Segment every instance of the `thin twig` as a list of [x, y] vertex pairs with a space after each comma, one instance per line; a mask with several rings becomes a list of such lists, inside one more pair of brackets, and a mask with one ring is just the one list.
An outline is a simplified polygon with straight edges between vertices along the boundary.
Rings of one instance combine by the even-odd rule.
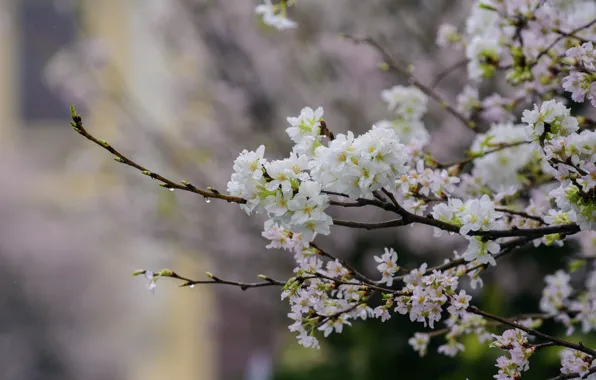
[[549, 379], [550, 380], [564, 380], [582, 378], [580, 379], [585, 379], [591, 374], [596, 373], [596, 367], [594, 367], [589, 369], [588, 373], [584, 375], [583, 376], [578, 373], [566, 374], [562, 374], [553, 378]]
[[430, 88], [432, 89], [436, 88], [437, 85], [450, 74], [460, 68], [465, 66], [468, 62], [468, 58], [463, 60], [459, 61], [448, 67], [436, 76], [432, 83], [431, 82]]
[[467, 311], [501, 323], [523, 331], [527, 333], [541, 338], [554, 343], [559, 346], [570, 348], [579, 351], [583, 352], [593, 357], [596, 357], [596, 351], [585, 346], [581, 342], [577, 344], [560, 339], [541, 332], [537, 330], [523, 326], [506, 318], [500, 317], [481, 310], [474, 306], [469, 306]]
[[437, 168], [441, 169], [445, 168], [449, 168], [455, 166], [461, 167], [469, 163], [470, 163], [479, 158], [484, 157], [492, 153], [498, 152], [506, 149], [530, 143], [527, 141], [516, 141], [518, 142], [507, 143], [501, 144], [497, 147], [474, 155], [468, 158], [462, 160], [449, 163], [441, 164], [443, 163], [437, 163]]
[[342, 266], [348, 270], [350, 274], [359, 279], [365, 283], [371, 285], [377, 285], [377, 283], [360, 272], [353, 267], [344, 260], [333, 255], [319, 247], [318, 245], [311, 241], [310, 246], [316, 249], [320, 255], [324, 256], [332, 260], [336, 260], [340, 262]]
[[579, 27], [578, 27], [570, 32], [565, 34], [562, 34], [556, 39], [546, 48], [539, 53], [536, 58], [533, 62], [531, 66], [535, 65], [539, 61], [541, 57], [545, 55], [559, 42], [565, 38], [575, 34], [582, 30], [590, 27], [596, 23], [596, 18], [588, 23]]
[[[361, 305], [367, 303], [370, 297], [368, 297], [363, 300], [358, 302], [346, 309], [327, 316], [322, 316], [324, 315], [319, 316], [322, 318], [317, 324], [314, 328], [318, 328], [327, 322], [327, 321], [335, 319], [346, 313], [350, 313]], [[371, 295], [373, 294], [372, 292]]]
[[503, 212], [508, 214], [520, 216], [524, 218], [533, 220], [537, 221], [543, 225], [544, 225], [548, 224], [544, 221], [544, 219], [538, 216], [528, 214], [528, 213], [509, 209], [505, 208], [497, 207], [496, 206], [495, 211]]
[[[264, 280], [263, 282], [258, 282], [252, 283], [232, 281], [221, 279], [208, 272], [206, 274], [211, 280], [194, 280], [178, 274], [170, 270], [165, 269], [158, 272], [151, 272], [157, 277], [166, 277], [184, 281], [184, 283], [179, 287], [187, 287], [202, 284], [218, 284], [234, 286], [241, 288], [242, 290], [246, 290], [250, 288], [256, 288], [274, 286], [285, 286], [286, 282], [275, 280], [269, 277], [261, 275], [258, 277]], [[141, 270], [134, 273], [134, 275], [143, 275], [147, 273], [147, 270]]]
[[115, 156], [116, 161], [132, 167], [140, 171], [141, 173], [161, 182], [163, 187], [170, 189], [177, 189], [192, 192], [200, 195], [208, 199], [212, 198], [225, 200], [229, 202], [241, 204], [247, 203], [245, 199], [233, 196], [223, 194], [216, 190], [211, 188], [205, 190], [198, 188], [186, 181], [182, 181], [180, 185], [142, 166], [131, 159], [125, 156], [104, 140], [96, 138], [92, 135], [84, 128], [81, 116], [77, 114], [75, 109], [71, 106], [72, 123], [74, 130], [97, 145], [103, 148]]
[[406, 77], [410, 83], [417, 87], [428, 96], [439, 103], [445, 110], [460, 121], [466, 128], [475, 129], [476, 125], [465, 117], [452, 106], [450, 105], [442, 98], [430, 87], [424, 84], [414, 77], [411, 72], [399, 65], [389, 52], [378, 43], [378, 42], [371, 38], [359, 38], [348, 35], [344, 36], [356, 43], [361, 43], [366, 44], [372, 47], [380, 53], [390, 69], [395, 72]]
[[[569, 33], [565, 32], [562, 30], [558, 28], [553, 28], [553, 32], [563, 36], [566, 37], [575, 39], [579, 41], [583, 44], [584, 43], [589, 43], [596, 44], [596, 41], [589, 40], [576, 35], [573, 32]], [[591, 21], [593, 22], [596, 21], [596, 20]]]

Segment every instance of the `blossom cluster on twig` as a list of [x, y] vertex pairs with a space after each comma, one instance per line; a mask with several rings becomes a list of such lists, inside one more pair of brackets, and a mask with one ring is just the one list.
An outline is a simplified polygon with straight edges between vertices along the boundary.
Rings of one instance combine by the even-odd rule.
[[[282, 299], [290, 303], [290, 329], [304, 347], [319, 347], [319, 338], [343, 331], [358, 320], [379, 319], [384, 322], [398, 313], [432, 331], [416, 333], [408, 342], [421, 355], [426, 355], [431, 338], [442, 336], [446, 339], [437, 352], [453, 357], [465, 349], [462, 337], [469, 334], [507, 353], [498, 358], [496, 379], [519, 379], [530, 367], [530, 358], [541, 348], [562, 346], [560, 380], [596, 373], [596, 351], [578, 342], [552, 336], [538, 330], [545, 319], [553, 319], [564, 326], [568, 336], [579, 328], [583, 334], [596, 330], [596, 267], [592, 266], [596, 253], [596, 126], [588, 117], [573, 114], [570, 102], [590, 101], [596, 107], [596, 6], [590, 1], [482, 0], [474, 4], [463, 31], [446, 24], [438, 28], [437, 45], [463, 51], [469, 81], [451, 104], [433, 89], [415, 76], [412, 68], [392, 56], [388, 49], [369, 37], [343, 36], [376, 49], [384, 63], [380, 66], [406, 79], [409, 84], [390, 87], [380, 94], [390, 116], [359, 136], [325, 121], [323, 108], [304, 107], [297, 116], [288, 117], [287, 135], [294, 145], [287, 158], [272, 161], [265, 156], [265, 145], [239, 153], [225, 193], [210, 187], [203, 189], [184, 181], [177, 183], [136, 163], [105, 141], [94, 137], [85, 129], [81, 116], [72, 108], [73, 129], [114, 155], [115, 159], [158, 181], [164, 188], [190, 191], [205, 197], [236, 203], [247, 213], [267, 216], [262, 236], [269, 241], [267, 248], [289, 251], [295, 262], [294, 275], [285, 282], [259, 275], [261, 282], [245, 283], [224, 280], [207, 272], [208, 280], [191, 280], [170, 270], [134, 272], [147, 277], [152, 290], [159, 278], [167, 277], [182, 281], [182, 286], [222, 284], [246, 288], [280, 286]], [[482, 273], [522, 246], [562, 245], [570, 235], [579, 235], [584, 248], [572, 265], [546, 276], [538, 313], [526, 318], [504, 318], [477, 308], [462, 283], [467, 280], [472, 287], [482, 287]], [[401, 268], [398, 253], [391, 246], [370, 259], [376, 263], [376, 275], [365, 274], [314, 242], [318, 235], [330, 235], [335, 228], [383, 229], [414, 224], [433, 226], [435, 237], [459, 233], [467, 242], [467, 249], [433, 266], [425, 262], [414, 269]], [[451, 163], [441, 163], [427, 150], [431, 136], [424, 123], [429, 101], [438, 102], [458, 123], [477, 133], [466, 159]], [[255, 9], [266, 24], [281, 30], [299, 27], [286, 16], [295, 1], [266, 1]], [[376, 207], [388, 216], [384, 221], [368, 222], [333, 219], [328, 211], [334, 207]], [[511, 89], [509, 95], [494, 93], [480, 99], [482, 81], [502, 75]], [[581, 286], [574, 289], [569, 281], [579, 263], [589, 268]], [[490, 332], [499, 325], [509, 328], [498, 335]]]

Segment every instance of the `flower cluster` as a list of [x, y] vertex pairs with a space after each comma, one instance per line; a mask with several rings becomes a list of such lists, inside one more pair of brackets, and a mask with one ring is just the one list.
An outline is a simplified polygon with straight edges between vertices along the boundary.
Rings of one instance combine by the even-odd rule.
[[556, 320], [560, 322], [566, 326], [568, 335], [573, 333], [577, 324], [581, 324], [581, 329], [583, 333], [587, 333], [596, 329], [596, 268], [592, 268], [585, 277], [584, 286], [584, 290], [578, 290], [574, 291], [570, 284], [571, 276], [567, 273], [561, 270], [557, 271], [554, 275], [547, 275], [545, 278], [546, 286], [542, 292], [542, 297], [540, 303], [540, 309], [548, 315], [554, 316]]
[[[488, 196], [484, 195], [479, 199], [471, 199], [465, 202], [455, 198], [450, 198], [447, 203], [442, 203], [433, 207], [432, 215], [434, 219], [452, 224], [460, 227], [459, 234], [466, 235], [473, 231], [485, 231], [497, 229], [501, 228], [501, 223], [500, 219], [504, 214], [495, 210], [495, 206]], [[475, 260], [480, 264], [484, 264], [489, 263], [496, 266], [496, 262], [492, 255], [500, 251], [500, 245], [493, 240], [485, 240], [480, 237], [466, 236], [469, 241], [468, 249], [462, 257], [467, 261], [471, 261]], [[435, 236], [442, 236], [443, 230], [439, 228], [435, 228]]]
[[458, 313], [451, 313], [450, 317], [445, 322], [449, 329], [448, 333], [445, 336], [447, 343], [440, 346], [439, 345], [438, 352], [447, 356], [453, 357], [457, 355], [457, 353], [465, 350], [464, 346], [458, 339], [465, 335], [476, 335], [480, 343], [483, 343], [487, 341], [491, 338], [491, 334], [486, 331], [486, 320], [479, 316], [468, 312], [461, 311]]
[[[460, 226], [459, 234], [465, 235], [472, 231], [485, 231], [499, 227], [498, 219], [503, 216], [503, 213], [495, 211], [494, 204], [486, 194], [479, 199], [473, 199], [463, 202], [459, 199], [451, 198], [448, 203], [443, 203], [436, 205], [433, 209], [432, 215], [435, 219]], [[435, 228], [436, 236], [440, 236], [443, 231], [439, 228]]]
[[515, 329], [505, 330], [501, 336], [493, 335], [495, 340], [491, 343], [491, 347], [496, 347], [508, 352], [510, 357], [502, 356], [497, 359], [496, 365], [499, 369], [497, 374], [493, 377], [498, 380], [504, 380], [519, 379], [522, 372], [529, 370], [529, 358], [535, 351], [534, 347], [529, 346], [527, 338], [522, 331]]
[[545, 278], [547, 285], [543, 290], [540, 302], [540, 309], [544, 312], [550, 315], [556, 315], [560, 313], [564, 307], [568, 297], [570, 296], [573, 290], [569, 283], [570, 276], [562, 270], [558, 270], [554, 275], [547, 275]]
[[592, 368], [596, 367], [596, 360], [592, 357], [589, 356], [584, 353], [574, 350], [570, 349], [566, 349], [561, 352], [561, 374], [579, 374], [583, 379], [589, 373]]
[[391, 287], [393, 282], [393, 278], [395, 274], [399, 269], [396, 263], [398, 256], [396, 252], [392, 249], [385, 248], [385, 253], [380, 257], [374, 255], [374, 259], [378, 264], [377, 269], [382, 275], [382, 279], [378, 282], [387, 284], [387, 286]]
[[324, 111], [322, 107], [320, 107], [314, 110], [308, 107], [302, 109], [298, 117], [288, 117], [287, 120], [291, 127], [287, 128], [286, 132], [295, 145], [292, 151], [297, 154], [303, 154], [312, 157], [315, 155], [315, 149], [322, 145], [321, 141], [323, 137], [321, 134], [321, 124]]
[[246, 204], [240, 206], [249, 214], [255, 210], [258, 212], [264, 210], [270, 218], [266, 224], [271, 225], [276, 223], [288, 228], [294, 232], [303, 233], [307, 239], [313, 238], [316, 233], [329, 234], [329, 228], [332, 223], [331, 217], [324, 212], [329, 203], [327, 195], [321, 193], [321, 184], [308, 180], [310, 176], [306, 172], [308, 161], [306, 157], [294, 155], [287, 159], [269, 162], [263, 158], [265, 147], [261, 146], [256, 152], [243, 151], [234, 164], [234, 172], [228, 185], [228, 192], [233, 195], [241, 197], [247, 200]]
[[382, 128], [389, 128], [394, 130], [402, 143], [407, 144], [417, 144], [424, 145], [428, 143], [430, 138], [422, 119], [427, 110], [428, 97], [422, 91], [415, 87], [396, 86], [382, 91], [381, 97], [388, 105], [389, 110], [394, 112], [394, 119], [390, 121], [386, 120], [379, 121], [376, 125]]
[[[498, 124], [493, 124], [489, 130], [484, 134], [478, 134], [472, 144], [471, 150], [473, 155], [479, 156], [474, 161], [474, 167], [472, 171], [472, 176], [480, 180], [482, 184], [488, 187], [492, 193], [500, 190], [504, 187], [509, 187], [513, 186], [517, 188], [522, 184], [523, 178], [520, 173], [530, 162], [534, 156], [535, 152], [529, 144], [523, 144], [526, 138], [524, 130], [522, 125], [515, 125], [512, 123], [500, 123]], [[495, 152], [487, 153], [494, 149], [507, 145], [514, 145], [507, 149], [502, 149]]]
[[572, 47], [566, 51], [566, 56], [574, 61], [576, 65], [563, 80], [562, 86], [567, 92], [571, 92], [572, 99], [576, 102], [583, 102], [586, 97], [591, 101], [592, 105], [596, 106], [596, 51], [594, 50], [592, 42], [587, 42], [580, 46]]
[[469, 85], [466, 85], [456, 99], [457, 109], [464, 117], [469, 118], [479, 110], [481, 109], [481, 104], [479, 98], [479, 94], [478, 89]]
[[447, 170], [434, 169], [430, 167], [425, 167], [425, 163], [423, 159], [419, 159], [415, 167], [399, 177], [395, 182], [395, 191], [400, 198], [404, 208], [410, 212], [421, 216], [426, 210], [430, 201], [446, 199], [456, 190], [456, 185], [460, 182], [460, 178], [449, 174]]
[[568, 136], [578, 130], [578, 120], [570, 114], [570, 110], [562, 103], [555, 100], [550, 100], [545, 102], [539, 107], [535, 104], [533, 110], [524, 110], [521, 121], [528, 124], [527, 132], [529, 137], [532, 141], [536, 141], [543, 145], [545, 141], [549, 142], [554, 139]]
[[440, 321], [444, 305], [449, 302], [448, 310], [451, 315], [459, 315], [465, 312], [469, 304], [471, 298], [463, 289], [457, 294], [458, 277], [446, 272], [434, 271], [430, 274], [425, 275], [426, 267], [423, 266], [419, 269], [413, 270], [407, 275], [403, 279], [405, 286], [403, 290], [406, 294], [398, 297], [395, 300], [396, 304], [395, 311], [401, 314], [409, 314], [410, 320], [420, 322], [432, 328], [434, 327], [434, 323]]
[[353, 198], [373, 198], [373, 191], [395, 183], [396, 179], [407, 170], [408, 157], [403, 144], [401, 144], [394, 130], [385, 128], [373, 127], [370, 131], [358, 137], [349, 132], [347, 135], [339, 134], [326, 146], [321, 146], [316, 149], [316, 158], [310, 163], [312, 179], [320, 183], [324, 190], [348, 195]]
[[297, 24], [293, 21], [287, 18], [287, 12], [290, 1], [286, 0], [283, 0], [274, 5], [271, 0], [264, 0], [264, 4], [259, 5], [255, 8], [255, 12], [261, 16], [264, 23], [279, 30], [282, 30], [296, 28]]

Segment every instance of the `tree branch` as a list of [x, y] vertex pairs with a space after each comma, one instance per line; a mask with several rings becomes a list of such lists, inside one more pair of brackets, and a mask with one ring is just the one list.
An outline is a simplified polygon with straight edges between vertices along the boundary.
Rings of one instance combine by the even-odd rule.
[[76, 113], [74, 106], [71, 106], [72, 125], [74, 130], [97, 145], [103, 148], [115, 156], [116, 161], [132, 167], [140, 171], [141, 173], [161, 182], [161, 186], [170, 189], [177, 189], [192, 192], [200, 195], [208, 199], [212, 198], [225, 200], [229, 202], [241, 204], [247, 203], [245, 199], [223, 194], [212, 188], [205, 190], [198, 188], [186, 181], [182, 181], [180, 185], [154, 172], [147, 169], [121, 153], [104, 140], [96, 138], [92, 135], [84, 128], [82, 119], [80, 115]]
[[[259, 275], [259, 278], [263, 279], [263, 282], [249, 283], [232, 281], [221, 279], [208, 272], [205, 273], [211, 280], [194, 280], [180, 275], [168, 269], [164, 269], [159, 272], [152, 272], [156, 278], [162, 277], [166, 277], [184, 281], [184, 283], [179, 287], [187, 287], [202, 284], [220, 284], [234, 286], [241, 288], [242, 290], [246, 290], [250, 288], [256, 288], [274, 286], [285, 286], [286, 282], [275, 280], [269, 277], [263, 275]], [[135, 275], [144, 275], [149, 271], [145, 270], [140, 270], [132, 274]]]
[[458, 69], [467, 65], [468, 61], [467, 57], [466, 59], [461, 60], [448, 67], [437, 75], [430, 85], [430, 88], [433, 89], [444, 79], [450, 74]]
[[562, 374], [553, 378], [549, 379], [550, 380], [564, 380], [582, 378], [580, 379], [585, 379], [591, 374], [596, 373], [596, 367], [592, 367], [594, 368], [590, 368], [590, 369], [586, 375], [582, 376], [578, 373], [566, 374]]
[[344, 36], [358, 44], [366, 44], [372, 47], [380, 53], [391, 70], [406, 77], [410, 83], [417, 87], [428, 96], [439, 103], [445, 110], [460, 121], [466, 128], [475, 129], [476, 127], [475, 123], [467, 119], [452, 106], [450, 105], [443, 99], [431, 88], [422, 83], [412, 75], [412, 73], [400, 66], [388, 51], [372, 38], [359, 38], [348, 35]]
[[449, 163], [436, 163], [437, 168], [441, 169], [448, 168], [455, 166], [459, 166], [460, 168], [467, 164], [472, 162], [477, 159], [488, 155], [508, 148], [515, 147], [521, 145], [528, 144], [528, 141], [519, 141], [517, 142], [500, 144], [498, 147], [491, 149], [462, 160]]
[[541, 338], [560, 346], [569, 348], [583, 352], [593, 357], [596, 357], [596, 351], [585, 346], [581, 342], [577, 344], [566, 341], [546, 334], [534, 329], [523, 326], [518, 323], [502, 317], [497, 316], [481, 310], [473, 306], [469, 306], [467, 311], [501, 323], [523, 331], [527, 333]]

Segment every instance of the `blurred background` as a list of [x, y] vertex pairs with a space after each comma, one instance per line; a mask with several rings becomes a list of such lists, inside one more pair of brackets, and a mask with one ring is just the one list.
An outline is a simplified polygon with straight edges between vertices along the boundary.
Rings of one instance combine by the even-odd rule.
[[[339, 32], [378, 38], [396, 56], [416, 66], [416, 75], [426, 84], [463, 57], [457, 52], [438, 51], [434, 43], [436, 30], [443, 21], [462, 26], [471, 2], [425, 0], [300, 0], [290, 16], [300, 28], [280, 33], [265, 27], [254, 13], [255, 0], [0, 0], [0, 380], [65, 379], [167, 379], [246, 380], [419, 378], [424, 379], [487, 379], [495, 373], [494, 360], [500, 353], [469, 340], [466, 351], [456, 360], [437, 355], [432, 343], [428, 358], [419, 359], [406, 342], [419, 327], [400, 315], [383, 324], [377, 321], [361, 323], [323, 342], [321, 352], [301, 348], [287, 329], [287, 305], [280, 301], [279, 289], [240, 289], [210, 286], [179, 289], [173, 281], [160, 280], [153, 295], [144, 279], [130, 277], [133, 270], [169, 268], [192, 279], [202, 279], [206, 270], [229, 280], [252, 281], [261, 273], [283, 280], [291, 275], [292, 259], [287, 253], [267, 250], [260, 235], [263, 220], [247, 217], [238, 207], [221, 202], [208, 202], [193, 194], [166, 191], [146, 176], [114, 162], [109, 154], [71, 131], [68, 104], [75, 103], [92, 135], [105, 139], [129, 157], [172, 180], [186, 180], [201, 187], [212, 186], [224, 192], [237, 153], [265, 143], [268, 157], [283, 158], [290, 150], [285, 118], [298, 114], [303, 106], [324, 106], [326, 122], [335, 133], [368, 130], [374, 122], [389, 117], [379, 91], [406, 81], [377, 69], [380, 57], [367, 46], [357, 46], [339, 37]], [[440, 262], [460, 246], [456, 238], [436, 244], [430, 228], [415, 228], [367, 233], [336, 228], [332, 237], [321, 239], [321, 246], [373, 274], [373, 255], [393, 245], [405, 267], [414, 267], [425, 261]], [[560, 251], [543, 248], [540, 262], [522, 253], [500, 264], [500, 276], [487, 272], [484, 296], [477, 303], [505, 316], [537, 309], [543, 276], [561, 265]], [[460, 157], [474, 136], [432, 103], [426, 122], [432, 136], [432, 152], [441, 159]], [[526, 379], [542, 379], [557, 372], [554, 349], [535, 359]], [[450, 100], [461, 91], [466, 77], [461, 69], [442, 81], [438, 91]], [[361, 219], [374, 220], [375, 211], [357, 214]]]

